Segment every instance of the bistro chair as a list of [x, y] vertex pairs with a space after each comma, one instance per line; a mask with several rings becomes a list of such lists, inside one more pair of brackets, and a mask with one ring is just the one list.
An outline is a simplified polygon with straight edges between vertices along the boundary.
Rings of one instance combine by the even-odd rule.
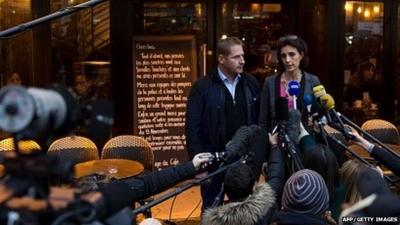
[[89, 139], [85, 137], [79, 136], [67, 136], [69, 137], [64, 137], [54, 141], [50, 146], [48, 150], [47, 154], [51, 155], [56, 156], [60, 162], [69, 161], [73, 165], [82, 162], [99, 159], [98, 151], [96, 146], [94, 142]]
[[[26, 153], [26, 154], [41, 150], [41, 148], [39, 145], [39, 144], [32, 140], [22, 140], [18, 142], [18, 148], [21, 152], [22, 153]], [[14, 139], [11, 137], [0, 141], [0, 151], [13, 151], [15, 150], [14, 145]]]
[[391, 123], [387, 121], [380, 119], [372, 119], [363, 123], [361, 127], [362, 129], [370, 134], [376, 138], [380, 141], [385, 144], [389, 144], [398, 145], [400, 144], [399, 139], [399, 132], [395, 126]]
[[154, 155], [150, 145], [147, 140], [141, 137], [132, 135], [123, 135], [117, 136], [112, 138], [107, 142], [103, 148], [102, 153], [102, 159], [119, 158], [132, 160], [140, 162], [144, 167], [145, 173], [153, 171], [154, 165]]

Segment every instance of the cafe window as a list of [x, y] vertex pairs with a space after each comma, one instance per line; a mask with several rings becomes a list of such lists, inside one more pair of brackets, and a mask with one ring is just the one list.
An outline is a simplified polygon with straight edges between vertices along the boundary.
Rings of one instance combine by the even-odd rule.
[[206, 17], [206, 6], [204, 3], [184, 2], [144, 2], [144, 35], [185, 35], [192, 34], [196, 36], [196, 40], [198, 44], [207, 42]]
[[239, 37], [245, 43], [246, 61], [245, 70], [253, 74], [262, 83], [265, 77], [274, 74], [277, 70], [276, 45], [277, 40], [282, 36], [293, 32], [294, 22], [294, 15], [284, 4], [276, 3], [244, 3], [225, 1], [222, 5], [222, 35]]
[[344, 10], [345, 10], [345, 62], [344, 81], [345, 85], [344, 100], [344, 108], [361, 109], [368, 112], [376, 112], [381, 102], [381, 95], [380, 90], [382, 78], [382, 62], [383, 40], [383, 28], [384, 6], [382, 2], [346, 1]]
[[[32, 73], [30, 69], [32, 65], [28, 63], [32, 61], [31, 57], [32, 53], [32, 44], [31, 32], [30, 31], [21, 34], [12, 38], [2, 39], [0, 42], [0, 81], [1, 87], [7, 83], [7, 78], [14, 72], [18, 73], [22, 80], [23, 84], [29, 84]], [[16, 25], [30, 21], [31, 17], [31, 6], [30, 1], [23, 0], [3, 1], [0, 0], [0, 30], [3, 31]]]
[[[103, 97], [108, 97], [110, 93], [110, 51], [109, 2], [105, 2], [90, 8], [84, 9], [78, 12], [53, 21], [51, 23], [52, 52], [53, 56], [52, 71], [58, 81], [64, 81], [68, 86], [75, 87], [74, 76], [84, 74], [99, 92], [98, 94]], [[52, 1], [51, 8], [52, 12], [68, 7], [83, 3], [85, 0], [59, 0]]]
[[[397, 56], [395, 63], [395, 88], [396, 86], [395, 93], [395, 106], [396, 104], [395, 110], [395, 114], [396, 122], [400, 122], [400, 48], [398, 47], [396, 48], [397, 52], [396, 56]], [[399, 0], [397, 4], [398, 4], [397, 11], [397, 46], [400, 46], [400, 0]]]

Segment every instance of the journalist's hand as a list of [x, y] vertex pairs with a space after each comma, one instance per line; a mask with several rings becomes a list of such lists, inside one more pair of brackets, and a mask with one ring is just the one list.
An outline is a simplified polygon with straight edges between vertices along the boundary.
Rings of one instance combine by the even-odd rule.
[[273, 133], [275, 134], [268, 133], [269, 139], [269, 143], [272, 145], [276, 145], [278, 142], [278, 132]]
[[192, 158], [192, 162], [196, 170], [196, 171], [200, 169], [201, 164], [212, 161], [214, 157], [211, 153], [200, 153], [196, 155], [195, 155], [193, 159]]
[[356, 132], [355, 131], [353, 132], [348, 132], [355, 137], [355, 138], [354, 142], [359, 145], [360, 145], [369, 152], [371, 151], [374, 145], [363, 137]]

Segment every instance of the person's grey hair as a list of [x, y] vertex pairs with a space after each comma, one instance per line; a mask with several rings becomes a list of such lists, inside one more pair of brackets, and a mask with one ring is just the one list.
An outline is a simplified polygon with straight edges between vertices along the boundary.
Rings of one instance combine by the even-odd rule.
[[229, 37], [221, 39], [220, 39], [217, 44], [217, 56], [222, 55], [224, 55], [225, 56], [230, 54], [231, 47], [237, 45], [243, 46], [243, 43], [239, 38], [235, 37]]

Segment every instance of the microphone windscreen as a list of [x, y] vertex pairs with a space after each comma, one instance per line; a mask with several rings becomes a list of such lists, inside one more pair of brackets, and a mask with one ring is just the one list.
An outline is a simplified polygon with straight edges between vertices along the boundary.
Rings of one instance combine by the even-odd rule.
[[288, 102], [287, 98], [283, 97], [278, 97], [275, 103], [276, 109], [276, 117], [278, 121], [286, 121], [288, 118], [288, 110], [289, 112], [288, 106]]
[[327, 110], [334, 109], [335, 107], [335, 103], [333, 98], [330, 94], [326, 94], [320, 97], [320, 99], [321, 105]]
[[318, 85], [314, 87], [313, 86], [313, 91], [314, 95], [316, 98], [320, 98], [321, 96], [326, 95], [326, 91], [323, 85]]
[[296, 96], [298, 95], [300, 90], [300, 86], [299, 82], [298, 82], [294, 80], [293, 80], [289, 82], [288, 85], [288, 89], [289, 95], [294, 96], [294, 95]]
[[305, 94], [303, 98], [303, 100], [306, 106], [311, 105], [313, 104], [314, 100], [314, 96], [311, 94]]
[[248, 148], [250, 138], [262, 129], [258, 126], [256, 125], [252, 125], [250, 126], [243, 126], [238, 129], [233, 136], [231, 141], [229, 141], [226, 147], [226, 156], [228, 160], [233, 159], [237, 159], [247, 153], [247, 146]]
[[291, 140], [295, 143], [297, 143], [298, 137], [300, 133], [300, 129], [301, 115], [300, 111], [293, 109], [289, 111], [288, 121], [286, 127], [286, 132]]

